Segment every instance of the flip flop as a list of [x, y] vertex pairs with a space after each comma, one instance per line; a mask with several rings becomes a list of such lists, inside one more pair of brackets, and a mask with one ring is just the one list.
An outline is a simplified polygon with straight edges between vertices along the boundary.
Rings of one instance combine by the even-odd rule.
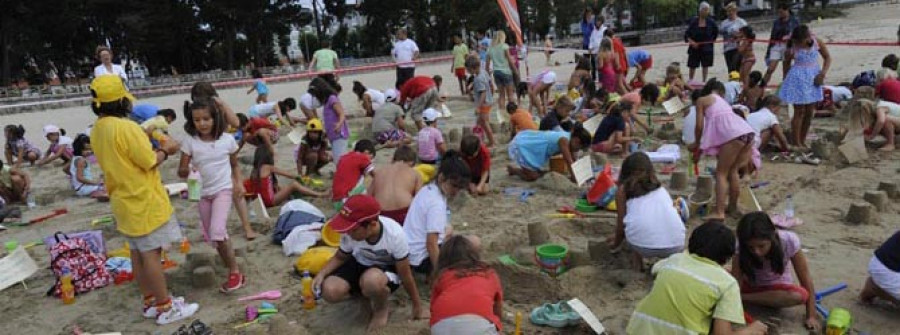
[[573, 326], [577, 325], [581, 323], [581, 316], [573, 310], [569, 304], [564, 301], [562, 301], [557, 304], [557, 309], [560, 315], [565, 318], [568, 322], [568, 326]]
[[556, 305], [547, 303], [532, 310], [530, 317], [531, 322], [536, 325], [547, 326], [557, 328], [563, 328], [569, 326], [569, 320], [564, 316], [559, 315], [558, 310], [558, 305]]

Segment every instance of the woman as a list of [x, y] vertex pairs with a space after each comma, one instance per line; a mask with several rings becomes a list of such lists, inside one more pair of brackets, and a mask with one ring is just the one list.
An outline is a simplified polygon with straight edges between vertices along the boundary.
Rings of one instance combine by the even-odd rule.
[[710, 4], [704, 1], [699, 4], [698, 16], [690, 20], [688, 27], [684, 35], [684, 41], [689, 44], [688, 55], [689, 79], [691, 81], [694, 79], [696, 68], [702, 66], [702, 78], [704, 82], [706, 81], [709, 67], [713, 66], [714, 42], [718, 34], [718, 28], [714, 20], [709, 18], [710, 10]]
[[102, 63], [94, 68], [94, 76], [95, 78], [100, 76], [112, 74], [120, 76], [123, 81], [127, 83], [128, 78], [124, 68], [120, 65], [112, 63], [113, 55], [111, 49], [105, 46], [98, 46], [96, 49], [96, 56]]
[[430, 310], [431, 314], [430, 324], [432, 335], [454, 334], [498, 334], [502, 329], [502, 311], [503, 295], [501, 283], [496, 273], [488, 264], [481, 260], [478, 237], [456, 235], [447, 239], [440, 250], [441, 257], [438, 261], [437, 272], [438, 278], [432, 289]]
[[725, 8], [727, 14], [727, 18], [721, 22], [721, 31], [723, 42], [724, 56], [727, 68], [729, 73], [733, 71], [739, 71], [740, 58], [738, 54], [738, 40], [737, 35], [741, 28], [747, 25], [746, 21], [738, 16], [738, 7], [736, 2], [730, 2]]
[[[486, 64], [490, 64], [489, 73], [492, 73], [493, 78], [499, 92], [498, 106], [498, 110], [504, 110], [506, 105], [507, 98], [512, 100], [515, 95], [515, 87], [516, 83], [515, 78], [519, 78], [518, 70], [510, 65], [515, 62], [509, 50], [509, 45], [506, 44], [506, 35], [502, 30], [497, 32], [487, 53]], [[519, 104], [518, 97], [516, 103]]]
[[[831, 57], [824, 42], [811, 34], [807, 25], [801, 25], [794, 29], [788, 42], [788, 49], [785, 55], [783, 71], [784, 71], [784, 80], [779, 91], [779, 96], [785, 103], [794, 105], [794, 113], [791, 123], [791, 135], [793, 139], [793, 143], [803, 149], [807, 149], [806, 139], [815, 109], [815, 104], [824, 98], [822, 85], [831, 64]], [[821, 54], [824, 65], [820, 68], [817, 60]]]

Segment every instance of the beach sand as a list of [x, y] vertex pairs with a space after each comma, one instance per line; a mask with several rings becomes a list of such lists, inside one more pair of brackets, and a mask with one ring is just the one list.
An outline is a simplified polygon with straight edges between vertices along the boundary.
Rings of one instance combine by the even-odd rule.
[[[587, 324], [563, 330], [533, 326], [527, 320], [531, 309], [547, 302], [578, 298], [588, 305], [612, 334], [622, 334], [634, 307], [652, 286], [651, 276], [631, 270], [625, 251], [590, 261], [588, 243], [602, 243], [613, 234], [615, 215], [586, 219], [549, 219], [545, 215], [564, 205], [571, 205], [583, 191], [560, 175], [550, 174], [532, 184], [508, 177], [504, 169], [508, 161], [505, 144], [493, 149], [492, 193], [483, 199], [462, 195], [452, 202], [452, 224], [456, 232], [482, 236], [485, 259], [495, 265], [504, 286], [504, 333], [513, 332], [515, 312], [523, 313], [523, 334], [590, 334]], [[874, 334], [892, 334], [900, 326], [895, 309], [883, 304], [864, 306], [855, 300], [865, 281], [868, 262], [874, 250], [897, 229], [900, 218], [900, 203], [893, 199], [873, 225], [848, 225], [842, 220], [852, 202], [862, 201], [863, 192], [875, 189], [880, 181], [897, 181], [899, 153], [870, 153], [869, 159], [850, 165], [828, 159], [818, 166], [766, 161], [756, 181], [770, 182], [755, 192], [763, 209], [773, 214], [782, 212], [786, 196], [792, 193], [797, 215], [806, 223], [793, 229], [800, 235], [815, 284], [820, 289], [846, 281], [850, 287], [823, 300], [826, 307], [842, 307], [852, 311], [855, 328]], [[301, 308], [299, 277], [293, 274], [294, 257], [287, 257], [270, 241], [271, 223], [255, 219], [254, 229], [266, 235], [247, 243], [235, 214], [231, 214], [228, 226], [248, 281], [246, 288], [225, 296], [216, 289], [193, 289], [183, 256], [174, 247], [170, 257], [181, 265], [166, 272], [170, 291], [202, 306], [194, 317], [212, 326], [217, 334], [362, 334], [368, 319], [356, 301], [337, 304], [322, 303], [312, 312]], [[0, 334], [71, 334], [75, 327], [94, 333], [119, 331], [125, 334], [172, 334], [180, 324], [158, 326], [140, 316], [138, 290], [134, 283], [103, 288], [78, 297], [76, 304], [66, 305], [44, 294], [55, 279], [48, 269], [49, 255], [41, 245], [28, 251], [42, 269], [27, 280], [28, 290], [18, 284], [0, 292]], [[109, 214], [108, 204], [76, 198], [60, 168], [54, 167], [26, 168], [33, 178], [38, 207], [23, 214], [28, 219], [65, 206], [70, 213], [26, 228], [11, 227], [0, 234], [0, 241], [17, 240], [24, 243], [55, 233], [91, 229], [90, 220]], [[813, 32], [827, 41], [894, 41], [900, 4], [883, 2], [850, 8], [846, 17], [810, 23]], [[86, 106], [1, 117], [0, 124], [22, 124], [28, 129], [27, 138], [42, 148], [47, 145], [39, 131], [44, 124], [53, 123], [75, 135], [97, 119]], [[544, 222], [549, 229], [551, 241], [567, 244], [575, 267], [557, 278], [550, 278], [532, 265], [533, 248], [528, 248], [528, 223]], [[830, 46], [834, 60], [827, 81], [832, 84], [849, 80], [862, 70], [877, 69], [883, 56], [897, 51], [897, 47]], [[243, 322], [245, 303], [236, 302], [237, 297], [274, 289], [282, 290], [284, 297], [275, 302], [281, 316], [277, 321], [236, 330], [232, 327]], [[409, 299], [401, 289], [392, 299], [390, 323], [383, 334], [428, 334], [428, 320], [410, 321]], [[382, 90], [394, 83], [393, 70], [341, 77], [344, 92], [340, 97], [349, 114], [360, 115], [358, 104], [350, 89], [353, 79]], [[778, 334], [803, 334], [803, 307], [778, 311], [749, 309], [758, 319], [773, 323]], [[173, 196], [172, 202], [196, 253], [214, 251], [201, 240], [196, 204]], [[686, 61], [685, 46], [644, 46], [653, 54], [655, 66], [646, 77], [660, 80], [669, 61]], [[440, 123], [443, 132], [475, 123], [470, 102], [454, 97], [448, 103], [454, 118]], [[418, 67], [417, 75], [443, 75], [443, 93], [454, 96], [458, 89], [447, 64]], [[305, 81], [270, 85], [270, 100], [301, 96], [309, 84]], [[238, 112], [246, 111], [255, 97], [240, 89], [220, 90], [220, 96]], [[560, 81], [566, 80], [573, 69], [573, 51], [560, 51], [553, 55]], [[284, 136], [277, 146], [277, 166], [294, 170], [293, 146]], [[181, 106], [187, 94], [149, 98], [140, 101], [175, 109], [181, 117]], [[838, 127], [838, 118], [813, 120], [813, 130], [821, 138]], [[121, 248], [124, 239], [112, 226], [102, 227], [108, 250]], [[504, 187], [529, 187], [537, 191], [524, 203], [503, 193]], [[170, 159], [161, 168], [164, 183], [180, 182], [176, 175], [177, 159]], [[531, 75], [544, 68], [544, 54], [530, 53]], [[726, 78], [719, 48], [710, 77]], [[497, 256], [511, 254], [524, 266], [500, 265]], [[388, 163], [392, 152], [384, 149], [377, 154], [376, 164]], [[310, 200], [329, 215], [334, 214], [328, 202]], [[362, 117], [350, 121], [355, 132], [367, 125]], [[226, 271], [219, 260], [215, 268], [220, 282], [225, 280]], [[175, 137], [183, 136], [181, 118], [172, 127]], [[419, 280], [419, 289], [426, 302], [431, 290]], [[252, 146], [241, 151], [242, 161], [252, 159]], [[756, 43], [757, 59], [762, 59], [766, 46]], [[608, 161], [618, 167], [623, 159], [612, 157]], [[697, 219], [691, 219], [689, 229], [702, 223]], [[772, 82], [780, 83], [780, 67]], [[782, 109], [782, 124], [786, 124], [786, 109]], [[687, 164], [680, 161], [678, 170], [685, 171]], [[326, 175], [335, 168], [331, 164], [324, 169]], [[250, 172], [247, 163], [241, 165], [245, 174]], [[507, 143], [507, 135], [500, 135], [501, 143]], [[760, 61], [754, 69], [765, 71]], [[652, 147], [664, 142], [654, 139]], [[268, 212], [277, 216], [277, 207]]]

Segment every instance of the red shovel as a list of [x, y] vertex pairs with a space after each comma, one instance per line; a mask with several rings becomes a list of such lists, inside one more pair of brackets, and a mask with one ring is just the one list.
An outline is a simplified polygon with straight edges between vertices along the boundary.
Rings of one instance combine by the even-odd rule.
[[30, 220], [26, 222], [22, 222], [11, 224], [17, 226], [26, 226], [42, 222], [55, 217], [63, 215], [68, 213], [68, 211], [65, 207], [60, 209], [55, 209], [52, 213], [41, 216]]

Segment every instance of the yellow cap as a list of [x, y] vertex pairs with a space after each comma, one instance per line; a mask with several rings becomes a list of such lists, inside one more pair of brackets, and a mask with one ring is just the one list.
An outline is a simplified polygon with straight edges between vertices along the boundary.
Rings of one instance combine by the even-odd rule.
[[737, 71], [731, 71], [729, 74], [730, 81], [731, 80], [736, 80], [740, 79], [740, 73]]
[[312, 119], [307, 122], [307, 128], [306, 126], [307, 131], [322, 131], [323, 129], [323, 125], [321, 120], [317, 119]]
[[118, 75], [109, 74], [97, 77], [90, 83], [90, 88], [93, 99], [92, 100], [95, 105], [98, 106], [102, 103], [118, 101], [123, 98], [127, 98], [133, 102], [136, 100], [133, 95], [129, 93], [122, 80]]

